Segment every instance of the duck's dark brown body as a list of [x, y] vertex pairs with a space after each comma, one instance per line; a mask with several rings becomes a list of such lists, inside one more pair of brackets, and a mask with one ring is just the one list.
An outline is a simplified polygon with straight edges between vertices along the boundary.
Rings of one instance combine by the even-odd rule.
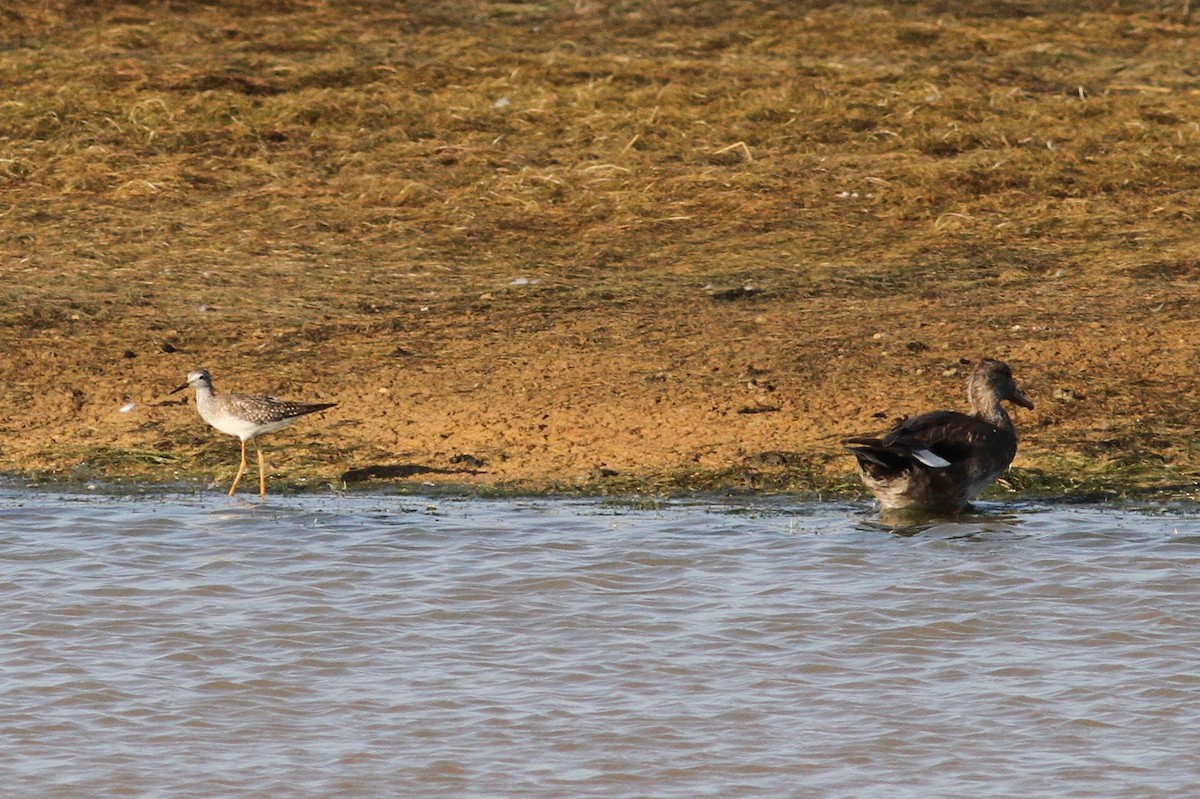
[[973, 413], [969, 415], [953, 411], [934, 411], [903, 420], [881, 438], [857, 437], [845, 440], [844, 444], [856, 456], [863, 483], [877, 498], [884, 509], [909, 509], [933, 512], [958, 512], [1009, 467], [1017, 451], [1017, 438], [1010, 418], [1000, 402], [1008, 400], [1029, 408], [1034, 406], [1015, 385], [1008, 365], [986, 358], [975, 369], [967, 384]]

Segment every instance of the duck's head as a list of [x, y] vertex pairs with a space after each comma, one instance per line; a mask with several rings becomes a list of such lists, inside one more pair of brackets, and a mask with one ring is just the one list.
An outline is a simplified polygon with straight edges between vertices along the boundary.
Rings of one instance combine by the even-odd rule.
[[1001, 361], [985, 357], [979, 362], [968, 380], [968, 395], [975, 408], [980, 401], [989, 400], [1009, 401], [1024, 408], [1033, 409], [1034, 405], [1018, 387], [1007, 364]]

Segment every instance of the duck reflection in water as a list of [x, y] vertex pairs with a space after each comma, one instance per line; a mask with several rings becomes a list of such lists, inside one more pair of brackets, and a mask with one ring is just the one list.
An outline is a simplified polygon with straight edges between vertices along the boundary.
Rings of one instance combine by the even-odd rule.
[[950, 540], [967, 540], [979, 538], [1012, 537], [1025, 537], [1019, 532], [1023, 513], [1014, 511], [1010, 504], [987, 503], [969, 505], [960, 513], [952, 515], [908, 509], [880, 510], [877, 514], [865, 512], [856, 525], [858, 529], [877, 533], [883, 532], [904, 538], [919, 536]]

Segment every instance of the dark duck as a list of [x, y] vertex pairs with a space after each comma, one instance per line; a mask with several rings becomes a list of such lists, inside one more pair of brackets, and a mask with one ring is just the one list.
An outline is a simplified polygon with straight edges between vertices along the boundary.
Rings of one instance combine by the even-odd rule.
[[958, 513], [1009, 467], [1017, 451], [1017, 439], [1012, 420], [1002, 404], [1005, 400], [1032, 410], [1034, 404], [1018, 389], [1008, 365], [995, 359], [982, 359], [966, 381], [971, 414], [945, 410], [933, 411], [899, 421], [883, 438], [853, 437], [842, 442], [856, 457], [862, 482], [875, 495], [884, 510], [908, 510], [935, 513]]

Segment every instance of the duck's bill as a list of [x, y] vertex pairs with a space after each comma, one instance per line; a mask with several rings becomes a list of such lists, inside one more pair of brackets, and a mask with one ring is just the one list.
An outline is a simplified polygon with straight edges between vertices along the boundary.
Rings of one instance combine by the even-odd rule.
[[183, 390], [189, 387], [189, 383], [185, 382], [185, 383], [177, 387], [169, 392], [169, 394], [173, 394]]
[[1018, 389], [1013, 392], [1009, 399], [1016, 404], [1027, 409], [1034, 409], [1034, 403]]

